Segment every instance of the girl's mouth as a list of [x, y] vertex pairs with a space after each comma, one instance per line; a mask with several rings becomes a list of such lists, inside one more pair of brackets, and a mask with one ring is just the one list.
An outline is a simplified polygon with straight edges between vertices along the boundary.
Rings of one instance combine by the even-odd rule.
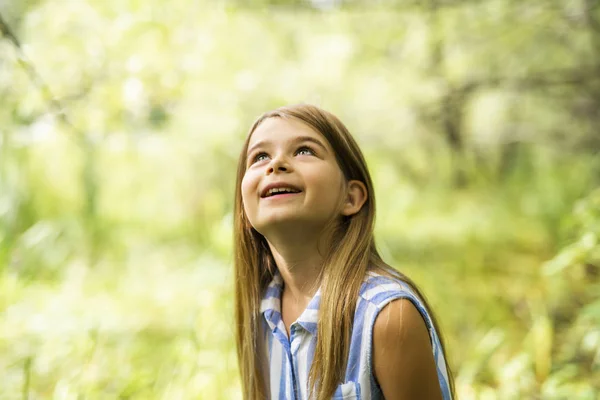
[[274, 193], [263, 198], [266, 199], [282, 199], [289, 198], [298, 194], [302, 192], [281, 192], [279, 193]]
[[275, 184], [269, 186], [262, 192], [261, 196], [262, 198], [277, 196], [285, 194], [296, 194], [302, 191], [300, 189], [290, 185], [284, 184]]

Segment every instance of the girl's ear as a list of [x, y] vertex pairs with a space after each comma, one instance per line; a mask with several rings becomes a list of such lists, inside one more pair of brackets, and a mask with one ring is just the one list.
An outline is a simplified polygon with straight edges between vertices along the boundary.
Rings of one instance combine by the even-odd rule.
[[347, 187], [347, 192], [345, 201], [341, 211], [342, 215], [346, 216], [350, 216], [358, 213], [366, 201], [368, 196], [366, 187], [364, 183], [358, 180], [349, 180]]

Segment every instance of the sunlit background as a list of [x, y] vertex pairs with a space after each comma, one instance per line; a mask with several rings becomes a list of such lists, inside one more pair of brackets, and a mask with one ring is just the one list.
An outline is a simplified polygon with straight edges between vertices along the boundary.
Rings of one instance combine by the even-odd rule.
[[169, 0], [0, 0], [0, 301], [0, 399], [240, 399], [240, 388], [233, 337], [232, 282], [232, 211], [236, 160], [249, 126], [261, 112], [289, 103], [310, 102], [333, 112], [345, 122], [365, 152], [375, 183], [378, 207], [376, 237], [385, 260], [414, 279], [425, 291], [441, 323], [460, 399], [600, 399], [600, 43], [600, 5], [592, 0], [396, 0]]

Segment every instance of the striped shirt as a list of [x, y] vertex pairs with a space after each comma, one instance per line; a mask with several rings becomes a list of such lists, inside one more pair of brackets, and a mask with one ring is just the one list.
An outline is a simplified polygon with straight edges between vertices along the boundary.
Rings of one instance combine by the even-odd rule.
[[[403, 298], [410, 300], [421, 314], [429, 331], [440, 387], [444, 400], [452, 400], [445, 361], [439, 338], [427, 310], [421, 300], [407, 284], [399, 279], [395, 279], [369, 272], [361, 286], [354, 318], [349, 354], [344, 382], [336, 390], [333, 399], [379, 400], [384, 398], [382, 392], [374, 378], [371, 361], [373, 325], [378, 314], [386, 304], [393, 300]], [[280, 301], [283, 289], [283, 279], [277, 271], [265, 292], [261, 303], [262, 327], [266, 348], [269, 373], [269, 380], [271, 399], [300, 400], [308, 399], [308, 375], [313, 358], [316, 341], [318, 314], [321, 290], [319, 289], [299, 318], [291, 325], [289, 339], [281, 314]]]

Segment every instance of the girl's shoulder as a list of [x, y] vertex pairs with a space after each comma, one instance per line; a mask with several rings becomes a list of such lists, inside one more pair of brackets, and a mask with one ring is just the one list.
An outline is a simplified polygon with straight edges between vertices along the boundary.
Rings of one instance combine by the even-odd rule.
[[433, 330], [433, 322], [426, 303], [421, 297], [420, 293], [404, 280], [402, 276], [397, 271], [390, 268], [386, 273], [381, 273], [373, 271], [368, 271], [361, 286], [358, 302], [364, 302], [375, 308], [377, 313], [392, 301], [400, 299], [407, 299], [415, 306], [425, 321], [428, 328]]
[[402, 280], [401, 276], [392, 272], [388, 275], [372, 271], [368, 271], [364, 279], [359, 292], [359, 297], [364, 300], [374, 304], [381, 308], [390, 300], [397, 298], [408, 298], [421, 304], [421, 300], [413, 288], [409, 284]]
[[360, 288], [357, 309], [362, 309], [369, 308], [373, 310], [370, 314], [370, 324], [374, 323], [377, 316], [384, 307], [394, 300], [405, 299], [410, 301], [415, 307], [425, 322], [434, 343], [438, 342], [437, 332], [436, 332], [432, 318], [426, 303], [421, 297], [418, 291], [405, 281], [398, 272], [390, 268], [386, 273], [380, 273], [372, 271], [368, 271]]

